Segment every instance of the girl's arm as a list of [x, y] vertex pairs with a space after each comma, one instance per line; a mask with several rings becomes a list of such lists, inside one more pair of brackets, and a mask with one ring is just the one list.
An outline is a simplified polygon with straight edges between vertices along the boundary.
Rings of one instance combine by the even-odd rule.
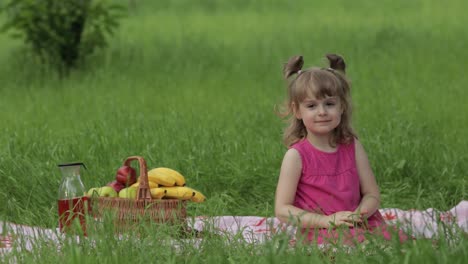
[[299, 153], [294, 149], [289, 149], [286, 153], [284, 157], [277, 186], [275, 200], [275, 214], [278, 219], [283, 222], [287, 222], [303, 228], [328, 228], [332, 222], [335, 225], [342, 225], [353, 226], [348, 217], [354, 213], [352, 212], [339, 212], [333, 215], [328, 216], [310, 212], [301, 209], [297, 207], [293, 206], [297, 187], [301, 174], [302, 166]]
[[380, 202], [380, 192], [373, 173], [366, 153], [361, 143], [355, 138], [355, 144], [356, 164], [358, 173], [360, 180], [360, 186], [362, 198], [360, 204], [356, 210], [359, 214], [360, 212], [365, 219], [370, 216], [379, 208]]

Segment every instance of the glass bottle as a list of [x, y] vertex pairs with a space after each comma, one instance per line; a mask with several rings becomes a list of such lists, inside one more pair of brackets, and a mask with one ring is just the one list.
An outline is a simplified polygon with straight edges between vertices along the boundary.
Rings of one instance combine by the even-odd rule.
[[86, 190], [80, 176], [80, 170], [81, 166], [85, 167], [84, 163], [80, 162], [76, 163], [58, 164], [62, 174], [62, 177], [58, 192], [58, 205], [59, 227], [62, 232], [67, 232], [77, 220], [84, 234], [86, 234], [86, 230], [85, 213], [87, 213], [88, 205], [88, 198], [85, 194]]

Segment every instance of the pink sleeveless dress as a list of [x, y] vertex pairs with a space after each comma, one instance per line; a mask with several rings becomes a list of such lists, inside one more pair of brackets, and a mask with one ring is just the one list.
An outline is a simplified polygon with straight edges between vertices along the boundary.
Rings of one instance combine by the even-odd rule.
[[[306, 138], [290, 146], [298, 151], [301, 157], [302, 165], [302, 173], [298, 183], [295, 199], [293, 205], [304, 210], [326, 215], [330, 215], [339, 211], [354, 211], [359, 205], [361, 200], [360, 185], [359, 177], [356, 166], [354, 141], [346, 145], [338, 145], [336, 152], [330, 153], [321, 151], [313, 146]], [[302, 229], [300, 233], [307, 234], [308, 241], [314, 241], [319, 244], [330, 242], [335, 243], [340, 237], [345, 243], [362, 242], [365, 240], [365, 236], [370, 233], [382, 235], [387, 240], [391, 240], [391, 233], [383, 218], [378, 210], [374, 214], [369, 217], [366, 224], [360, 227], [346, 228], [339, 231], [331, 229]], [[407, 236], [403, 232], [396, 230], [401, 242], [407, 240]]]

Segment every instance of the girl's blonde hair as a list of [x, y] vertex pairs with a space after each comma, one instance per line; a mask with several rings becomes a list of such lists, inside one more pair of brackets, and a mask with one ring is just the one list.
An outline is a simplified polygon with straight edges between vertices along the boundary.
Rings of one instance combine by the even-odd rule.
[[[283, 138], [284, 144], [288, 147], [306, 137], [307, 132], [302, 120], [295, 117], [294, 113], [299, 110], [299, 104], [305, 99], [312, 96], [318, 99], [323, 99], [327, 96], [335, 96], [339, 98], [343, 112], [340, 123], [334, 130], [330, 141], [330, 145], [335, 146], [338, 144], [347, 144], [352, 142], [356, 135], [351, 126], [351, 114], [352, 112], [350, 90], [351, 86], [349, 81], [345, 75], [345, 64], [344, 60], [341, 56], [334, 54], [327, 54], [326, 57], [331, 65], [327, 68], [318, 68], [314, 67], [305, 70], [301, 70], [304, 63], [302, 56], [297, 56], [291, 57], [287, 63], [285, 63], [283, 68], [284, 78], [289, 81], [288, 88], [288, 97], [281, 115], [288, 118], [289, 124], [285, 130]], [[289, 78], [295, 74], [295, 78]]]

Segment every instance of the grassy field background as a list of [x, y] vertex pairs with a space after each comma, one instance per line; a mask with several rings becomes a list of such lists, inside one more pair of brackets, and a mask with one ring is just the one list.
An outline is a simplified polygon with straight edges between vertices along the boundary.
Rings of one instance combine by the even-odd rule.
[[[284, 124], [273, 110], [282, 103], [286, 93], [281, 74], [282, 65], [291, 55], [304, 54], [305, 66], [325, 66], [324, 53], [336, 52], [344, 56], [353, 85], [354, 125], [367, 151], [382, 194], [382, 207], [448, 210], [467, 197], [468, 139], [467, 75], [464, 67], [468, 60], [465, 10], [468, 6], [465, 1], [326, 1], [231, 1], [207, 0], [145, 1], [141, 0], [128, 14], [107, 50], [89, 60], [83, 69], [73, 72], [69, 78], [61, 79], [22, 52], [22, 43], [0, 34], [0, 167], [0, 220], [51, 228], [57, 225], [57, 192], [61, 176], [56, 164], [82, 160], [89, 168], [81, 174], [86, 188], [101, 186], [114, 179], [116, 170], [127, 156], [138, 155], [145, 157], [150, 168], [164, 166], [176, 169], [186, 176], [189, 185], [203, 192], [209, 198], [205, 204], [189, 204], [189, 215], [245, 215], [272, 216], [276, 183], [283, 154], [286, 149], [281, 143]], [[220, 245], [218, 254], [192, 253], [204, 260], [226, 259], [241, 251], [246, 260], [250, 249], [228, 250]], [[459, 251], [450, 259], [451, 249], [442, 250], [442, 260], [454, 261], [466, 255], [466, 240], [462, 240]], [[431, 247], [424, 244], [417, 249], [432, 254]], [[181, 261], [175, 254], [164, 259]], [[77, 254], [70, 248], [70, 255]]]

